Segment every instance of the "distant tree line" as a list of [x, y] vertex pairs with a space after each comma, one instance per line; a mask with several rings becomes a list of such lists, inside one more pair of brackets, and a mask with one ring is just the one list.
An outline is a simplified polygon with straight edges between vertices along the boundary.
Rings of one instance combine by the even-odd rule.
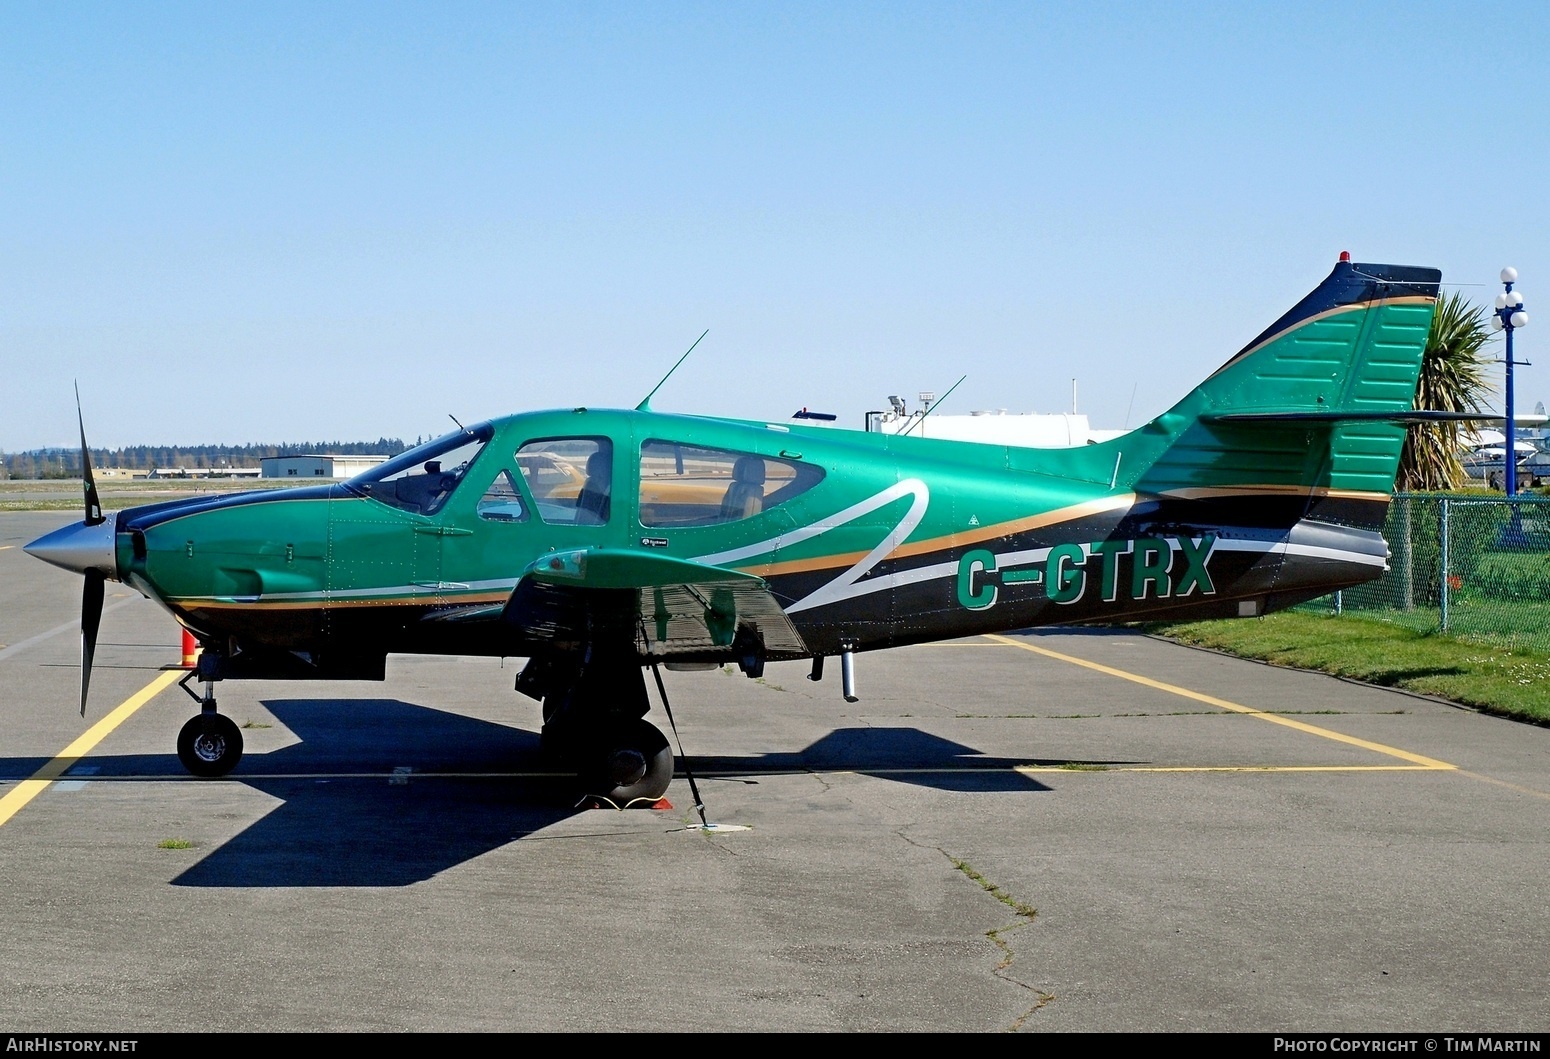
[[[147, 471], [158, 468], [258, 468], [261, 458], [322, 453], [344, 455], [397, 455], [409, 447], [402, 439], [380, 438], [374, 442], [346, 442], [336, 441], [275, 444], [160, 446], [131, 446], [119, 449], [90, 449], [93, 467], [112, 467]], [[82, 474], [80, 449], [46, 448], [0, 455], [0, 476], [18, 479], [80, 478]]]

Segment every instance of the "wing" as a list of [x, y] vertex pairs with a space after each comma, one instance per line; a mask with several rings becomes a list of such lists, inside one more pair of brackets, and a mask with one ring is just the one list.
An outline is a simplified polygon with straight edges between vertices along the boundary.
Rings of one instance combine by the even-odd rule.
[[642, 658], [721, 660], [737, 658], [754, 648], [766, 659], [807, 657], [806, 645], [763, 579], [737, 571], [639, 551], [591, 548], [548, 553], [527, 567], [503, 609], [502, 620], [517, 628], [526, 639], [539, 642], [581, 642], [603, 637], [630, 636]]

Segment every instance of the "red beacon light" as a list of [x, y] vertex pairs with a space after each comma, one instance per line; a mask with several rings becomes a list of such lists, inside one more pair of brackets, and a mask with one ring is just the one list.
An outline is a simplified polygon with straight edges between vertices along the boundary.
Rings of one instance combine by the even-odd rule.
[[1351, 255], [1349, 251], [1342, 251], [1339, 256], [1339, 261], [1343, 263], [1351, 263]]

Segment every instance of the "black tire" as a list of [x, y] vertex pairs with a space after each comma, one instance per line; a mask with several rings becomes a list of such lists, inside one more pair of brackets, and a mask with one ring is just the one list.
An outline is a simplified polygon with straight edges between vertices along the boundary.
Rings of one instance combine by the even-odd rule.
[[613, 725], [595, 744], [590, 755], [591, 771], [584, 779], [588, 792], [607, 799], [621, 809], [642, 801], [655, 802], [665, 794], [672, 780], [675, 762], [668, 739], [658, 728], [643, 719]]
[[578, 754], [574, 736], [563, 725], [547, 724], [541, 728], [539, 739], [539, 754], [548, 762], [554, 765], [565, 767], [575, 766]]
[[549, 694], [542, 700], [542, 713], [543, 725], [540, 732], [540, 754], [554, 764], [567, 767], [575, 765], [582, 749], [578, 744], [576, 725], [573, 717], [564, 711], [570, 699], [567, 694]]
[[241, 731], [229, 717], [217, 714], [200, 714], [190, 719], [180, 731], [177, 742], [178, 757], [186, 769], [194, 775], [208, 778], [226, 775], [238, 764], [243, 752], [243, 741]]

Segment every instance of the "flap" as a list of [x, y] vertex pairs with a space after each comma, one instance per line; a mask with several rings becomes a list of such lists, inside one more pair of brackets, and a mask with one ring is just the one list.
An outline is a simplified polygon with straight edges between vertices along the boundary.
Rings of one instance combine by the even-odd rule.
[[606, 636], [630, 637], [642, 658], [693, 656], [731, 659], [752, 651], [768, 659], [806, 657], [807, 647], [765, 581], [755, 575], [666, 556], [627, 550], [592, 548], [548, 553], [528, 566], [504, 608], [503, 619], [521, 629], [527, 637], [540, 640], [578, 640]]

